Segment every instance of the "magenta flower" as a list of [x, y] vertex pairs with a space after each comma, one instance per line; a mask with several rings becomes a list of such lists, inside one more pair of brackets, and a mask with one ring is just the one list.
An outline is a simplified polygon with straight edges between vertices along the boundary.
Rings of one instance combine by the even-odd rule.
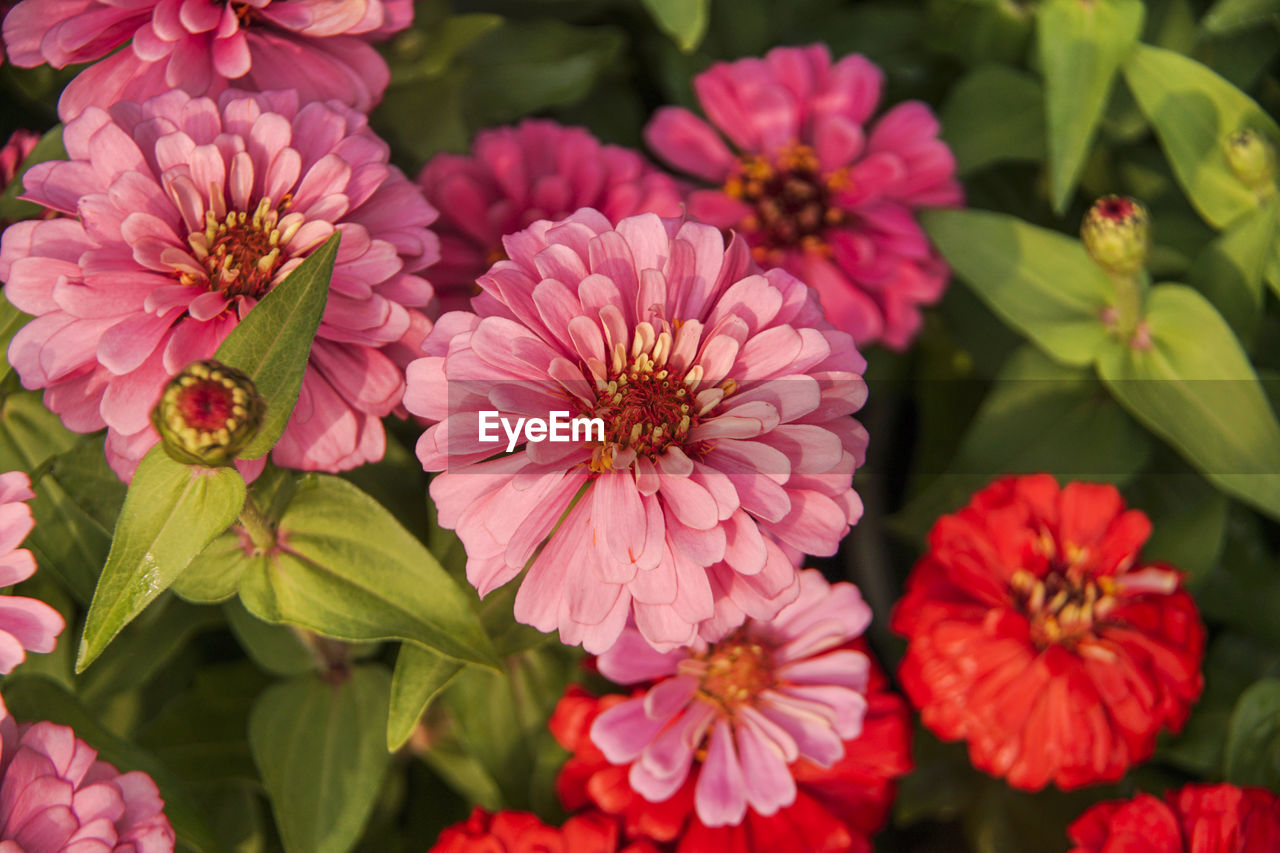
[[613, 765], [629, 764], [629, 786], [650, 802], [666, 802], [684, 785], [695, 759], [702, 763], [694, 790], [694, 804], [700, 821], [709, 827], [741, 824], [748, 808], [768, 816], [795, 802], [796, 783], [788, 766], [802, 756], [828, 768], [844, 756], [845, 742], [861, 734], [870, 664], [863, 652], [841, 647], [862, 634], [872, 618], [856, 587], [848, 583], [829, 584], [816, 569], [801, 572], [799, 597], [768, 622], [752, 621], [719, 640], [661, 654], [649, 647], [633, 628], [627, 628], [616, 645], [597, 659], [601, 674], [620, 684], [655, 682], [645, 693], [603, 711], [592, 725], [589, 737]]
[[[817, 290], [829, 321], [852, 335], [860, 346], [880, 341], [898, 350], [910, 344], [921, 322], [919, 306], [935, 302], [943, 292], [950, 272], [915, 220], [915, 207], [960, 204], [962, 196], [951, 151], [937, 137], [939, 125], [926, 104], [908, 101], [889, 110], [868, 131], [864, 129], [879, 101], [884, 75], [863, 56], [851, 55], [833, 64], [825, 45], [774, 49], [764, 58], [716, 64], [694, 80], [694, 87], [710, 125], [684, 108], [668, 107], [658, 111], [646, 129], [646, 139], [658, 156], [674, 167], [718, 187], [689, 194], [690, 215], [745, 235], [759, 264], [786, 268]], [[724, 143], [721, 133], [732, 142], [737, 154]]]
[[672, 178], [652, 167], [634, 150], [602, 144], [584, 128], [562, 126], [550, 120], [529, 119], [514, 127], [487, 130], [477, 134], [470, 156], [438, 154], [417, 177], [430, 202], [442, 212], [435, 229], [441, 238], [441, 261], [432, 272], [442, 311], [467, 309], [470, 297], [478, 291], [475, 280], [505, 255], [501, 238], [540, 220], [558, 220], [585, 206], [597, 209], [613, 222], [637, 213], [652, 212], [662, 216], [681, 216], [681, 194]]
[[431, 286], [416, 274], [438, 257], [438, 241], [426, 227], [437, 215], [414, 185], [388, 162], [388, 147], [368, 130], [364, 116], [335, 102], [298, 105], [296, 93], [225, 93], [215, 102], [176, 90], [141, 104], [119, 103], [108, 112], [93, 107], [67, 125], [63, 136], [71, 160], [44, 162], [27, 172], [27, 197], [72, 217], [12, 225], [0, 244], [0, 278], [11, 303], [36, 318], [19, 331], [9, 348], [9, 359], [27, 387], [45, 387], [45, 403], [73, 431], [108, 429], [107, 452], [113, 468], [125, 479], [158, 438], [147, 417], [168, 379], [192, 362], [207, 358], [261, 297], [337, 229], [343, 233], [325, 312], [296, 407], [272, 458], [283, 467], [337, 471], [380, 459], [386, 442], [380, 419], [397, 408], [403, 391], [403, 371], [385, 349], [422, 332], [426, 319], [416, 310], [431, 300]]
[[[66, 626], [63, 617], [44, 601], [26, 597], [9, 595], [0, 597], [0, 674], [7, 674], [25, 660], [27, 651], [46, 653], [54, 650], [58, 636]], [[34, 527], [32, 512], [25, 502], [34, 498], [27, 475], [19, 470], [0, 474], [0, 587], [8, 587], [30, 578], [36, 570], [36, 561], [29, 550], [18, 547]]]
[[[712, 226], [642, 214], [613, 225], [598, 211], [585, 209], [558, 223], [541, 221], [504, 240], [508, 256], [478, 281], [484, 292], [472, 301], [476, 313], [446, 313], [425, 343], [428, 356], [409, 366], [405, 406], [433, 422], [417, 445], [425, 469], [442, 472], [430, 485], [442, 525], [457, 531], [468, 552], [467, 577], [482, 596], [528, 569], [514, 603], [516, 619], [597, 653], [610, 648], [630, 618], [653, 646], [666, 649], [721, 634], [749, 617], [768, 619], [796, 595], [800, 554], [831, 554], [862, 510], [850, 478], [865, 454], [866, 432], [849, 415], [864, 402], [863, 362], [848, 336], [829, 327], [805, 285], [781, 269], [760, 274], [740, 238], [728, 244]], [[521, 417], [556, 421], [555, 411], [599, 421], [595, 433], [490, 443], [480, 438], [481, 413], [489, 409], [508, 419], [507, 429]]]
[[121, 774], [113, 765], [97, 759], [97, 751], [76, 737], [71, 728], [49, 722], [17, 724], [0, 703], [0, 739], [3, 743], [0, 771], [0, 853], [172, 853], [176, 836], [163, 811], [164, 803], [152, 778], [139, 770]]
[[92, 105], [107, 109], [120, 100], [141, 101], [179, 87], [192, 95], [216, 96], [230, 87], [256, 91], [295, 89], [302, 102], [335, 99], [366, 113], [379, 101], [390, 79], [386, 63], [368, 43], [408, 27], [413, 18], [412, 0], [171, 0], [60, 0], [22, 0], [4, 17], [3, 36], [12, 63], [29, 68], [46, 62], [56, 68], [102, 59], [79, 74], [64, 90], [59, 103], [59, 116], [67, 122]]

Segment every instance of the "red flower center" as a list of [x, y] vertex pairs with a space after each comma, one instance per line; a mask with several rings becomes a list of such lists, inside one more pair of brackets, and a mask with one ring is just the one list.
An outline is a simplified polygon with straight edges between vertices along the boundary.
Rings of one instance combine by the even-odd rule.
[[[229, 297], [248, 296], [259, 298], [271, 289], [276, 272], [286, 259], [281, 247], [291, 239], [303, 222], [300, 214], [284, 214], [292, 202], [288, 195], [275, 207], [269, 199], [263, 198], [251, 215], [241, 211], [230, 211], [220, 221], [212, 211], [206, 211], [206, 228], [189, 236], [188, 241], [195, 255], [202, 263], [208, 278], [208, 287]], [[203, 283], [188, 270], [179, 277], [183, 284]]]
[[597, 400], [594, 408], [581, 407], [583, 416], [602, 419], [605, 427], [604, 441], [591, 461], [592, 470], [603, 472], [613, 468], [619, 450], [655, 459], [675, 444], [692, 458], [700, 458], [709, 449], [701, 442], [685, 442], [689, 433], [712, 408], [737, 389], [734, 380], [726, 380], [717, 387], [693, 393], [702, 376], [702, 368], [696, 365], [684, 371], [670, 370], [667, 361], [674, 341], [670, 332], [657, 333], [650, 323], [642, 322], [637, 325], [629, 356], [622, 343], [615, 344], [610, 364], [596, 370]]
[[1121, 223], [1125, 222], [1135, 215], [1135, 205], [1129, 198], [1112, 196], [1101, 200], [1096, 204], [1096, 209], [1099, 216], [1112, 222]]
[[1079, 640], [1092, 635], [1095, 626], [1115, 606], [1114, 583], [1108, 576], [1091, 578], [1070, 570], [1053, 568], [1040, 579], [1027, 569], [1018, 569], [1009, 582], [1015, 605], [1029, 618], [1033, 643], [1042, 649], [1055, 643], [1072, 645]]
[[193, 378], [191, 384], [185, 386], [179, 394], [176, 403], [177, 412], [186, 426], [201, 432], [211, 432], [225, 428], [237, 404], [233, 396], [233, 389], [213, 379], [202, 380]]
[[774, 685], [772, 651], [740, 629], [725, 639], [713, 645], [703, 655], [680, 662], [679, 673], [700, 676], [699, 694], [720, 706], [729, 716], [741, 705], [751, 703], [761, 692]]
[[848, 180], [844, 170], [823, 177], [816, 154], [810, 147], [797, 144], [781, 151], [773, 162], [760, 157], [744, 157], [724, 186], [725, 193], [752, 206], [754, 211], [739, 224], [753, 246], [753, 255], [759, 263], [790, 248], [826, 251], [824, 235], [827, 229], [845, 222], [846, 213], [834, 203], [834, 192]]

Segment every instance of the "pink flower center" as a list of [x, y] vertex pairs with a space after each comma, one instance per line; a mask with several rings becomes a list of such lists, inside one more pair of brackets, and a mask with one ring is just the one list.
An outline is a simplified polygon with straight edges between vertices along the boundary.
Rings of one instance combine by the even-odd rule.
[[590, 465], [595, 472], [627, 467], [638, 455], [656, 459], [672, 446], [678, 446], [692, 458], [700, 458], [707, 449], [701, 442], [686, 443], [688, 434], [712, 408], [736, 389], [736, 383], [728, 379], [718, 387], [694, 393], [702, 376], [702, 368], [697, 365], [683, 371], [672, 370], [667, 363], [674, 343], [669, 331], [656, 332], [652, 324], [642, 321], [637, 325], [629, 357], [622, 343], [615, 343], [610, 364], [596, 374], [597, 398], [594, 408], [582, 407], [584, 416], [603, 419], [605, 426], [604, 441], [596, 450]]
[[[247, 296], [259, 298], [271, 289], [276, 272], [287, 258], [282, 252], [282, 247], [289, 242], [303, 223], [303, 217], [299, 213], [285, 214], [292, 199], [288, 195], [274, 207], [269, 199], [263, 198], [251, 215], [241, 211], [231, 211], [220, 221], [212, 211], [205, 211], [205, 230], [189, 234], [188, 242], [207, 275], [209, 289], [223, 293], [226, 297]], [[184, 271], [179, 279], [186, 285], [204, 284], [192, 272]]]
[[781, 150], [773, 162], [757, 156], [744, 156], [725, 184], [725, 193], [752, 206], [755, 210], [739, 224], [753, 245], [752, 254], [758, 262], [773, 260], [788, 249], [797, 248], [812, 251], [826, 251], [825, 230], [845, 222], [846, 214], [834, 201], [834, 191], [847, 184], [847, 174], [843, 170], [823, 176], [815, 153], [809, 146], [797, 144]]
[[1016, 570], [1009, 582], [1014, 603], [1030, 621], [1032, 641], [1041, 649], [1058, 642], [1070, 646], [1092, 634], [1096, 623], [1104, 619], [1116, 604], [1114, 579], [1106, 576], [1091, 578], [1069, 568], [1061, 569], [1054, 567], [1042, 579], [1025, 569]]
[[1097, 213], [1101, 218], [1118, 223], [1123, 223], [1135, 216], [1135, 204], [1129, 199], [1124, 197], [1112, 196], [1099, 201], [1096, 206]]
[[739, 706], [752, 703], [759, 694], [774, 685], [772, 651], [740, 629], [712, 646], [702, 655], [682, 661], [678, 670], [682, 674], [700, 677], [699, 695], [719, 706], [727, 715], [732, 716]]

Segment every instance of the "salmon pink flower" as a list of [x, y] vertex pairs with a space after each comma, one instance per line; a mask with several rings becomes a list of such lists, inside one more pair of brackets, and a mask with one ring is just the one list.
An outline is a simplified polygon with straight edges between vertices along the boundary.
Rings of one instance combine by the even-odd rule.
[[967, 740], [973, 765], [1024, 790], [1038, 790], [1052, 781], [1064, 790], [1121, 778], [1127, 768], [1151, 755], [1160, 729], [1180, 730], [1201, 690], [1204, 631], [1192, 598], [1181, 588], [1181, 574], [1167, 565], [1141, 562], [1139, 550], [1152, 528], [1144, 513], [1127, 509], [1115, 487], [1074, 482], [1061, 489], [1051, 475], [1001, 479], [978, 492], [963, 510], [940, 518], [929, 535], [929, 549], [914, 569], [893, 615], [892, 628], [910, 640], [899, 674], [905, 691], [922, 713], [923, 723], [945, 740]]
[[[441, 317], [425, 345], [428, 356], [409, 366], [405, 406], [432, 423], [417, 445], [425, 469], [444, 472], [430, 484], [441, 524], [457, 531], [467, 550], [467, 577], [482, 596], [527, 570], [515, 601], [515, 618], [599, 654], [612, 646], [630, 617], [646, 641], [665, 650], [693, 642], [700, 632], [715, 638], [747, 617], [768, 618], [797, 594], [797, 563], [802, 553], [831, 555], [861, 510], [850, 476], [865, 452], [866, 432], [849, 416], [864, 401], [863, 364], [849, 337], [829, 327], [805, 285], [780, 269], [760, 274], [741, 239], [728, 244], [714, 227], [644, 214], [624, 219], [615, 227], [598, 211], [585, 209], [558, 223], [541, 221], [504, 240], [508, 256], [481, 279], [473, 313], [452, 312]], [[565, 429], [557, 442], [542, 431], [529, 440], [485, 437], [483, 412], [507, 419], [506, 431], [526, 418], [552, 422], [555, 411], [596, 423], [576, 438]]]
[[1227, 853], [1258, 853], [1280, 850], [1280, 798], [1268, 790], [1260, 788], [1241, 788], [1228, 784], [1209, 785], [1191, 784], [1167, 795], [1164, 801], [1149, 794], [1140, 794], [1129, 801], [1110, 801], [1097, 804], [1087, 810], [1069, 828], [1068, 833], [1075, 846], [1070, 853]]
[[113, 765], [97, 759], [96, 750], [77, 738], [72, 728], [48, 722], [18, 724], [0, 705], [0, 738], [3, 748], [0, 758], [0, 850], [4, 853], [71, 853], [75, 851], [101, 851], [105, 853], [172, 853], [176, 836], [163, 811], [164, 803], [152, 778], [139, 770], [121, 774]]
[[[844, 756], [829, 767], [801, 758], [788, 767], [798, 786], [795, 801], [769, 816], [748, 808], [746, 819], [737, 826], [708, 828], [694, 813], [694, 793], [701, 770], [696, 763], [682, 786], [669, 799], [652, 804], [630, 788], [627, 765], [612, 765], [589, 738], [590, 728], [600, 714], [628, 700], [627, 696], [614, 694], [596, 698], [575, 686], [560, 700], [549, 724], [559, 743], [572, 753], [556, 780], [557, 792], [565, 809], [596, 808], [621, 820], [626, 836], [670, 843], [678, 853], [871, 853], [871, 837], [884, 826], [895, 792], [894, 780], [910, 770], [910, 717], [905, 701], [888, 690], [885, 675], [872, 660], [866, 696], [867, 708], [859, 736], [844, 742]], [[866, 643], [859, 639], [844, 647], [866, 653]]]
[[601, 674], [620, 684], [655, 682], [642, 696], [630, 698], [602, 712], [591, 725], [590, 738], [612, 765], [630, 764], [628, 779], [631, 788], [650, 802], [662, 802], [676, 795], [686, 783], [696, 760], [700, 764], [693, 792], [694, 811], [706, 827], [741, 824], [749, 808], [766, 817], [795, 802], [798, 786], [788, 766], [802, 757], [828, 768], [845, 756], [845, 742], [857, 738], [862, 730], [870, 663], [864, 653], [841, 647], [863, 633], [872, 615], [854, 585], [846, 583], [829, 585], [817, 570], [802, 571], [800, 595], [769, 621], [751, 621], [715, 642], [698, 641], [690, 647], [659, 654], [629, 627], [616, 645], [597, 659]]
[[45, 403], [72, 430], [86, 432], [108, 427], [107, 450], [112, 467], [126, 480], [158, 437], [148, 417], [168, 380], [192, 362], [207, 358], [253, 306], [335, 230], [342, 234], [328, 300], [295, 410], [272, 458], [283, 467], [336, 471], [379, 460], [385, 448], [381, 418], [398, 407], [403, 388], [403, 371], [385, 350], [427, 320], [416, 311], [431, 300], [430, 284], [415, 274], [437, 258], [438, 242], [426, 227], [436, 215], [417, 188], [388, 162], [388, 147], [367, 129], [365, 116], [335, 102], [298, 105], [296, 93], [224, 93], [217, 102], [175, 91], [140, 104], [120, 103], [107, 112], [94, 107], [67, 125], [63, 136], [71, 160], [40, 163], [26, 174], [27, 197], [69, 217], [12, 225], [0, 245], [0, 275], [11, 303], [36, 318], [15, 335], [8, 358], [28, 388], [45, 387]]
[[661, 160], [715, 187], [692, 192], [687, 200], [690, 216], [745, 234], [760, 265], [784, 267], [816, 289], [830, 322], [852, 335], [861, 347], [879, 341], [899, 350], [915, 337], [921, 321], [919, 306], [934, 303], [942, 294], [950, 273], [913, 216], [918, 207], [960, 204], [962, 196], [951, 151], [937, 137], [939, 124], [926, 104], [911, 101], [893, 107], [867, 128], [881, 97], [883, 72], [859, 54], [833, 62], [825, 45], [775, 49], [763, 58], [716, 64], [694, 79], [694, 89], [710, 124], [682, 107], [660, 108], [646, 129], [647, 142]]
[[141, 0], [70, 0], [51, 4], [45, 0], [22, 0], [4, 17], [3, 34], [10, 61], [25, 68], [47, 63], [56, 68], [100, 60], [83, 71], [64, 89], [58, 105], [60, 118], [67, 122], [92, 105], [107, 109], [120, 100], [141, 101], [179, 87], [193, 95], [216, 96], [229, 88], [254, 91], [296, 90], [302, 103], [335, 99], [366, 113], [379, 101], [390, 79], [387, 65], [369, 43], [408, 27], [413, 17], [412, 0], [363, 0], [357, 3], [328, 0]]
[[501, 237], [523, 229], [539, 219], [560, 220], [582, 207], [594, 207], [615, 223], [630, 215], [649, 211], [665, 217], [681, 216], [681, 195], [673, 179], [649, 165], [638, 152], [612, 145], [603, 145], [584, 128], [562, 126], [550, 120], [529, 119], [516, 126], [480, 131], [469, 155], [437, 154], [417, 177], [429, 201], [442, 212], [434, 228], [441, 237], [441, 261], [433, 270], [433, 280], [443, 311], [465, 309], [477, 290], [476, 281], [497, 260], [505, 257]]
[[[46, 653], [53, 651], [58, 637], [66, 625], [63, 617], [45, 602], [27, 596], [0, 596], [0, 674], [7, 674], [25, 660], [27, 651]], [[25, 502], [34, 498], [27, 475], [19, 470], [0, 474], [0, 587], [8, 587], [30, 578], [36, 570], [36, 561], [29, 550], [18, 547], [35, 526], [32, 512]]]

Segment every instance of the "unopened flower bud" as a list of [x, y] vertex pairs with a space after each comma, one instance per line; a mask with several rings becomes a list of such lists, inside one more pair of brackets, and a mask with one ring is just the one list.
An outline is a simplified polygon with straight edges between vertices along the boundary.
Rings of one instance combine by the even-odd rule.
[[160, 434], [166, 452], [178, 462], [214, 467], [229, 464], [237, 452], [246, 446], [261, 426], [266, 407], [251, 378], [242, 372], [212, 360], [191, 363], [169, 382], [151, 415], [152, 423]]
[[1150, 248], [1150, 223], [1146, 208], [1131, 198], [1113, 195], [1100, 198], [1087, 213], [1081, 227], [1081, 236], [1088, 254], [1097, 264], [1110, 273], [1131, 275], [1142, 269]]
[[1239, 180], [1252, 190], [1263, 191], [1274, 188], [1276, 177], [1276, 154], [1274, 145], [1263, 135], [1251, 129], [1245, 129], [1233, 134], [1227, 139], [1225, 147], [1228, 163]]

